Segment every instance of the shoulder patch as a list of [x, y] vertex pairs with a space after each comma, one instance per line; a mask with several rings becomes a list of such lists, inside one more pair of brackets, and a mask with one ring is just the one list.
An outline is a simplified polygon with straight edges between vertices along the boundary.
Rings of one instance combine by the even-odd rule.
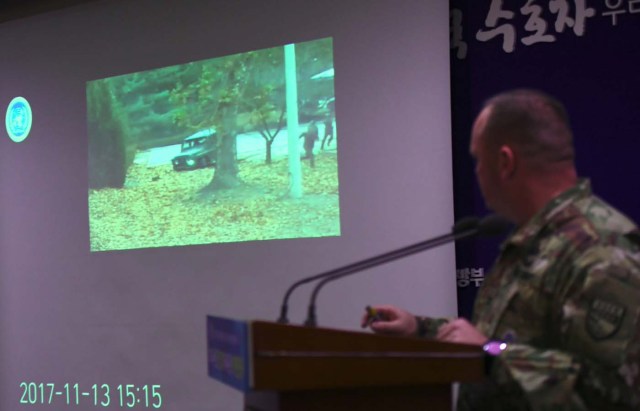
[[591, 303], [588, 310], [586, 321], [586, 328], [589, 335], [596, 340], [602, 340], [611, 337], [617, 332], [621, 325], [626, 312], [626, 306], [601, 299], [594, 299]]

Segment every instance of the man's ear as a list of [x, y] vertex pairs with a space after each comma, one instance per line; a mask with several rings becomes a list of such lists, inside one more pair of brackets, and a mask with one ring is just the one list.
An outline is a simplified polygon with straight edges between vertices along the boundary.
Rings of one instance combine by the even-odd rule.
[[517, 164], [516, 163], [516, 158], [515, 154], [513, 150], [510, 146], [506, 145], [502, 145], [499, 150], [498, 167], [499, 175], [501, 179], [508, 179], [512, 177], [515, 173]]

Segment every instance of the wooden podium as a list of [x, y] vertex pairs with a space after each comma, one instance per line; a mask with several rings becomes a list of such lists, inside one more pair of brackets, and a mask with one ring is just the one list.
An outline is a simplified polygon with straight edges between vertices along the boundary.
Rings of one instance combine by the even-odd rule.
[[[360, 411], [392, 410], [396, 411], [451, 410], [451, 383], [456, 382], [467, 382], [481, 380], [484, 374], [484, 357], [481, 347], [439, 342], [425, 339], [383, 336], [369, 333], [286, 325], [261, 321], [235, 322], [236, 332], [229, 327], [217, 327], [211, 324], [217, 318], [209, 316], [208, 320], [209, 360], [209, 374], [214, 378], [245, 391], [245, 411]], [[224, 371], [225, 365], [232, 376], [245, 382], [231, 382], [220, 376], [220, 370]]]

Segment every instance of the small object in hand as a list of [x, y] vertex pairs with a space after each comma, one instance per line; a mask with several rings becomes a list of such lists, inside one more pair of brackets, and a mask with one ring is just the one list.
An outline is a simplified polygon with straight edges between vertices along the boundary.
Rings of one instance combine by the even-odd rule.
[[370, 306], [366, 306], [367, 317], [366, 322], [363, 324], [363, 328], [369, 327], [372, 323], [383, 319], [380, 313], [376, 310]]

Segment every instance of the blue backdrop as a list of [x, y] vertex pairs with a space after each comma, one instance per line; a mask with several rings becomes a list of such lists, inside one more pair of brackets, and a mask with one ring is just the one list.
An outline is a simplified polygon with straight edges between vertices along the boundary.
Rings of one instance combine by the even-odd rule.
[[[473, 119], [486, 99], [502, 91], [522, 87], [540, 89], [556, 97], [567, 106], [574, 132], [578, 173], [591, 179], [594, 191], [636, 221], [640, 221], [640, 196], [638, 189], [636, 164], [640, 147], [640, 99], [640, 0], [475, 0], [451, 0], [451, 62], [455, 214], [457, 218], [468, 215], [483, 215], [487, 212], [477, 186], [468, 149], [470, 131]], [[500, 240], [474, 240], [456, 245], [459, 313], [469, 318], [476, 292], [495, 257]]]

